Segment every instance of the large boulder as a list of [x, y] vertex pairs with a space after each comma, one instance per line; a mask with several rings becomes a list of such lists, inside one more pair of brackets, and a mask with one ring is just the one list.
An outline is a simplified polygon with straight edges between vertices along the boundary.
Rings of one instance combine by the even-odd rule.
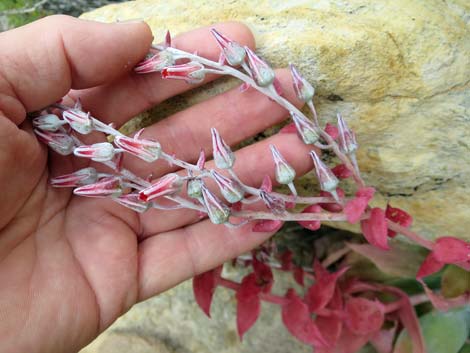
[[[256, 37], [258, 52], [276, 67], [284, 67], [290, 62], [295, 62], [317, 89], [316, 104], [323, 121], [333, 119], [337, 111], [341, 111], [356, 131], [361, 148], [358, 156], [360, 166], [367, 183], [376, 187], [379, 195], [376, 202], [380, 205], [391, 204], [405, 209], [415, 216], [415, 227], [429, 238], [448, 233], [470, 240], [470, 172], [470, 3], [465, 0], [413, 0], [380, 1], [360, 0], [345, 1], [335, 0], [316, 1], [302, 0], [291, 1], [275, 0], [258, 2], [245, 0], [225, 2], [176, 0], [169, 1], [149, 0], [138, 0], [104, 7], [86, 14], [82, 17], [106, 22], [142, 18], [150, 25], [157, 40], [162, 39], [167, 28], [175, 34], [220, 21], [237, 20], [249, 25]], [[223, 80], [207, 89], [199, 89], [169, 102], [152, 115], [161, 117], [234, 85], [232, 80]]]

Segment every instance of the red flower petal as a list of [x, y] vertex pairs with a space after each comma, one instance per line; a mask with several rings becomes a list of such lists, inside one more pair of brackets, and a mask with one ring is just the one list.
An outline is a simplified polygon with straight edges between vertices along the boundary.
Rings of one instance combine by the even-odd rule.
[[210, 317], [210, 309], [213, 296], [216, 286], [217, 278], [219, 278], [222, 268], [223, 267], [218, 267], [218, 268], [211, 270], [196, 276], [193, 279], [193, 292], [197, 303], [207, 316]]
[[342, 179], [346, 179], [353, 175], [352, 171], [345, 166], [347, 165], [341, 164], [337, 165], [331, 169], [333, 173], [337, 178]]
[[283, 222], [279, 220], [261, 220], [256, 222], [252, 228], [253, 233], [254, 232], [274, 232], [280, 229], [283, 224]]
[[370, 218], [365, 220], [361, 221], [361, 228], [365, 238], [370, 244], [375, 246], [384, 250], [389, 250], [388, 240], [387, 233], [387, 223], [385, 213], [382, 209], [378, 208], [372, 208]]
[[327, 347], [328, 344], [321, 334], [317, 326], [311, 317], [307, 306], [297, 295], [294, 290], [290, 289], [289, 290], [286, 295], [288, 303], [282, 306], [282, 321], [291, 334], [302, 342], [317, 347]]
[[437, 239], [433, 249], [434, 256], [438, 261], [449, 264], [461, 263], [470, 262], [470, 243], [464, 241], [455, 237], [445, 236]]
[[318, 260], [315, 260], [314, 266], [315, 274], [315, 283], [309, 289], [306, 295], [305, 299], [311, 312], [315, 312], [326, 307], [327, 305], [333, 297], [335, 291], [336, 283], [339, 277], [343, 275], [348, 269], [347, 267], [342, 269], [335, 273], [330, 273], [322, 267]]
[[[385, 212], [387, 219], [391, 220], [392, 222], [397, 223], [402, 226], [407, 228], [411, 226], [413, 219], [411, 215], [404, 211], [398, 208], [391, 207], [388, 203], [387, 207]], [[390, 230], [388, 230], [388, 236], [392, 238], [396, 236], [397, 232]]]
[[[305, 228], [313, 231], [318, 230], [321, 226], [321, 222], [317, 220], [313, 220], [311, 221], [298, 221], [299, 224]], [[320, 213], [321, 211], [322, 210], [320, 206], [315, 204], [316, 205], [311, 205], [305, 208], [302, 212], [303, 213]]]
[[433, 253], [431, 252], [426, 258], [422, 264], [421, 265], [416, 276], [419, 279], [430, 275], [434, 273], [439, 271], [444, 265], [444, 263], [440, 262], [435, 258]]
[[337, 139], [339, 135], [339, 131], [337, 127], [329, 123], [327, 123], [324, 130], [333, 140], [335, 140]]
[[361, 297], [350, 298], [346, 303], [345, 310], [346, 318], [345, 323], [352, 332], [359, 335], [365, 335], [379, 331], [384, 323], [384, 307], [381, 302], [369, 300]]
[[260, 307], [261, 309], [259, 294], [261, 292], [261, 288], [256, 284], [256, 277], [254, 273], [252, 273], [244, 277], [236, 294], [237, 304], [237, 329], [240, 339], [242, 340], [244, 334], [251, 328], [258, 318], [260, 313]]

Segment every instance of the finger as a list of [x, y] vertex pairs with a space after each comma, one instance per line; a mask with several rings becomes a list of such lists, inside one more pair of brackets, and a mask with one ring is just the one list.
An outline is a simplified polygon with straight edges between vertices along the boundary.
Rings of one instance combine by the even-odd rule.
[[[260, 142], [254, 145], [248, 146], [236, 152], [236, 161], [234, 169], [241, 180], [247, 185], [255, 187], [260, 187], [264, 175], [269, 175], [274, 181], [274, 165], [269, 148], [269, 144], [274, 144], [289, 163], [296, 171], [299, 176], [305, 174], [314, 167], [308, 153], [313, 147], [304, 144], [295, 134], [278, 134]], [[142, 237], [144, 238], [162, 232], [168, 231], [182, 227], [200, 220], [199, 213], [185, 209], [174, 211], [150, 210], [141, 215]], [[209, 162], [206, 167], [210, 169], [214, 168], [213, 162]], [[219, 193], [218, 188], [212, 188]]]
[[[128, 120], [138, 114], [171, 97], [189, 90], [208, 82], [218, 77], [214, 75], [208, 75], [203, 83], [196, 85], [191, 85], [181, 81], [162, 79], [160, 73], [144, 74], [137, 74], [133, 72], [116, 82], [88, 90], [71, 92], [71, 96], [75, 99], [80, 97], [84, 107], [100, 119], [108, 123], [113, 122], [119, 127]], [[176, 36], [173, 41], [173, 45], [179, 49], [189, 52], [197, 51], [200, 56], [217, 61], [220, 51], [209, 30], [213, 26], [234, 40], [251, 48], [255, 46], [253, 35], [245, 25], [235, 22], [229, 22], [201, 28]]]
[[251, 249], [264, 242], [277, 231], [259, 233], [253, 232], [251, 223], [235, 229], [213, 224], [206, 220], [190, 226], [149, 238], [139, 244], [139, 302], [166, 290], [187, 279], [211, 269]]
[[[201, 148], [206, 151], [206, 156], [210, 157], [212, 149], [212, 141], [210, 131], [212, 127], [216, 128], [226, 143], [233, 146], [265, 130], [269, 127], [283, 121], [288, 115], [287, 110], [261, 93], [252, 88], [248, 91], [242, 93], [237, 87], [229, 91], [202, 102], [157, 123], [147, 128], [143, 136], [158, 140], [165, 152], [182, 160], [193, 162], [197, 160]], [[177, 169], [162, 160], [155, 163], [144, 163], [136, 157], [125, 156], [124, 165], [138, 174], [144, 176], [151, 174], [157, 176]], [[292, 87], [290, 75], [287, 70], [278, 70], [277, 75], [285, 89], [285, 97], [299, 107], [303, 104], [298, 100]]]
[[1, 92], [0, 109], [18, 124], [25, 118], [25, 112], [39, 109], [60, 99], [72, 88], [79, 89], [101, 85], [114, 80], [133, 68], [148, 52], [152, 38], [149, 27], [143, 23], [106, 24], [82, 20], [66, 16], [52, 16], [11, 31], [0, 34], [0, 94]]

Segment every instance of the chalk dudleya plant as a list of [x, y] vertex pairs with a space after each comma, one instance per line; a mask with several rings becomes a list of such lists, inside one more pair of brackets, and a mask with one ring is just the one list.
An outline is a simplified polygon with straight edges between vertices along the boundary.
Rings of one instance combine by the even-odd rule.
[[[290, 65], [293, 87], [298, 99], [306, 104], [312, 116], [308, 117], [286, 98], [273, 69], [250, 49], [242, 46], [212, 28], [212, 33], [221, 50], [218, 62], [172, 47], [169, 32], [163, 45], [154, 45], [147, 58], [135, 67], [135, 73], [142, 74], [160, 72], [162, 78], [180, 80], [193, 84], [202, 82], [207, 74], [228, 75], [241, 79], [240, 95], [251, 87], [285, 108], [294, 122], [282, 129], [280, 133], [295, 133], [312, 149], [304, 158], [311, 158], [320, 191], [319, 195], [299, 196], [295, 186], [296, 171], [274, 145], [270, 145], [276, 184], [286, 185], [289, 193], [273, 192], [272, 181], [267, 175], [261, 185], [248, 185], [238, 177], [234, 169], [236, 156], [215, 128], [211, 128], [213, 168], [206, 163], [206, 153], [202, 150], [197, 163], [191, 164], [167, 153], [158, 141], [143, 137], [143, 129], [131, 137], [100, 121], [82, 109], [79, 101], [72, 108], [58, 102], [33, 117], [34, 130], [39, 139], [60, 155], [73, 155], [101, 163], [114, 172], [103, 172], [92, 167], [84, 168], [67, 175], [53, 177], [50, 182], [55, 187], [71, 187], [75, 195], [107, 198], [140, 213], [153, 209], [171, 210], [178, 209], [196, 210], [214, 223], [229, 227], [237, 227], [252, 222], [254, 231], [264, 232], [278, 230], [285, 221], [297, 221], [304, 227], [313, 231], [319, 229], [321, 221], [359, 223], [365, 240], [373, 246], [385, 251], [389, 250], [389, 240], [398, 234], [431, 251], [416, 275], [428, 294], [409, 297], [400, 289], [385, 285], [341, 278], [349, 267], [343, 267], [332, 273], [327, 270], [329, 263], [316, 260], [311, 270], [294, 265], [290, 252], [279, 254], [268, 247], [253, 251], [252, 255], [237, 259], [254, 269], [239, 283], [222, 277], [220, 267], [195, 277], [193, 283], [196, 300], [208, 316], [215, 287], [222, 286], [236, 291], [238, 331], [241, 338], [259, 317], [261, 299], [282, 306], [282, 321], [293, 336], [321, 352], [354, 352], [369, 341], [381, 352], [390, 352], [396, 330], [401, 325], [408, 331], [413, 343], [413, 352], [425, 352], [425, 346], [413, 306], [429, 299], [440, 310], [468, 303], [468, 294], [448, 300], [428, 289], [421, 279], [439, 270], [446, 264], [453, 264], [470, 271], [470, 243], [447, 235], [431, 241], [411, 230], [412, 217], [403, 210], [389, 206], [385, 209], [368, 206], [376, 191], [362, 180], [355, 155], [358, 145], [355, 135], [341, 114], [337, 114], [337, 126], [330, 124], [322, 126], [313, 102], [315, 91], [294, 65]], [[181, 171], [167, 174], [156, 180], [137, 175], [122, 167], [122, 156], [127, 153], [149, 163], [162, 160], [179, 167]], [[293, 272], [295, 280], [307, 289], [303, 297], [291, 288], [283, 296], [272, 293], [273, 278], [272, 267]], [[108, 141], [88, 145], [81, 143], [80, 136], [100, 131], [108, 137]], [[340, 161], [331, 169], [321, 158], [321, 150], [330, 150]], [[347, 196], [339, 186], [342, 180], [351, 179], [355, 185], [355, 195]], [[380, 293], [389, 293], [395, 300], [384, 302], [380, 300]], [[255, 203], [262, 205], [255, 210], [248, 206]]]

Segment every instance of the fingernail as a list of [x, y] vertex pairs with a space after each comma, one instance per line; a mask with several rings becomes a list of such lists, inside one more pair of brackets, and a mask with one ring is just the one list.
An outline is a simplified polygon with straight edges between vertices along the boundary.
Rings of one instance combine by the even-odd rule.
[[126, 20], [117, 19], [116, 23], [119, 24], [125, 24], [140, 23], [144, 22], [144, 19], [142, 18], [133, 18], [131, 19], [124, 19]]

